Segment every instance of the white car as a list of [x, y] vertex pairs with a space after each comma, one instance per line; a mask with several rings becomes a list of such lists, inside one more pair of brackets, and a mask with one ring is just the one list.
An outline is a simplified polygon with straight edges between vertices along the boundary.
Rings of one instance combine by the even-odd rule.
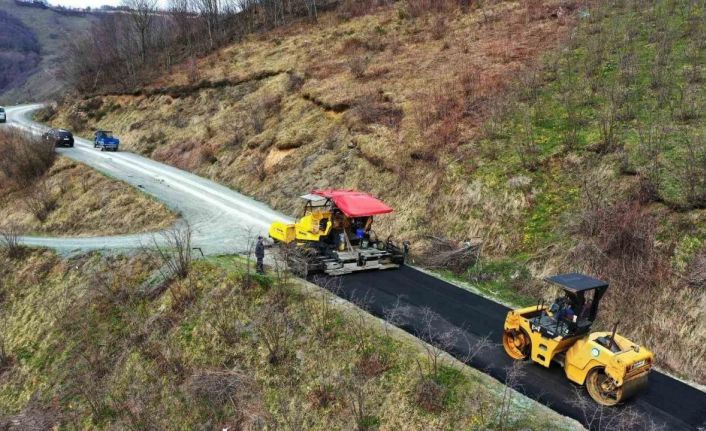
[[0, 123], [5, 123], [6, 121], [6, 114], [4, 108], [0, 107]]

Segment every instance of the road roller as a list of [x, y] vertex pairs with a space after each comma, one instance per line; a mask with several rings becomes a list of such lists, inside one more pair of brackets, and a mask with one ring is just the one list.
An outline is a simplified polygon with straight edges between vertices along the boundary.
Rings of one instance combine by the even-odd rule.
[[564, 368], [565, 375], [571, 381], [579, 385], [584, 385], [593, 400], [602, 406], [614, 406], [628, 399], [646, 387], [653, 360], [653, 353], [617, 333], [618, 322], [610, 332], [590, 332], [596, 318], [601, 300], [608, 288], [608, 283], [583, 274], [571, 273], [549, 277], [544, 280], [559, 287], [563, 294], [555, 299], [551, 304], [540, 301], [534, 306], [509, 311], [504, 324], [503, 346], [507, 354], [515, 360], [529, 360], [548, 368], [554, 363]]

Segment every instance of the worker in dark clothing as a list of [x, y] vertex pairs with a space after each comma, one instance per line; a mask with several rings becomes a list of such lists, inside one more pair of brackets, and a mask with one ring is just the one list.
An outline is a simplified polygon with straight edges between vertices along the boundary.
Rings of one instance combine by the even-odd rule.
[[258, 236], [257, 242], [255, 248], [255, 254], [257, 262], [256, 265], [256, 272], [259, 274], [264, 274], [264, 263], [263, 263], [265, 255], [265, 247], [263, 241], [263, 236]]

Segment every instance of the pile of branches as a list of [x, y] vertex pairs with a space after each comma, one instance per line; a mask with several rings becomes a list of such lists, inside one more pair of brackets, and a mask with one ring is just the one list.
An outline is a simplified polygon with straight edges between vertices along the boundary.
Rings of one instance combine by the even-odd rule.
[[428, 244], [425, 248], [425, 251], [421, 257], [422, 264], [429, 269], [443, 269], [451, 271], [456, 274], [462, 274], [477, 263], [480, 257], [482, 242], [478, 239], [469, 239], [461, 241], [449, 239], [438, 236], [429, 235], [424, 238]]

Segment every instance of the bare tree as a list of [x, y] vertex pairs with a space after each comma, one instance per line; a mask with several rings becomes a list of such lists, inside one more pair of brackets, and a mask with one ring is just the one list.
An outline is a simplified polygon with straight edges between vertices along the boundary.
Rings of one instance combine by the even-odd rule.
[[157, 10], [157, 0], [122, 0], [122, 5], [129, 8], [129, 14], [139, 39], [139, 47], [141, 62], [143, 64], [146, 62], [147, 46], [152, 26]]
[[216, 47], [220, 28], [221, 12], [221, 0], [193, 0], [195, 7], [205, 21], [207, 28], [210, 47], [212, 49]]
[[179, 34], [183, 39], [186, 44], [187, 50], [190, 54], [192, 51], [192, 47], [195, 35], [194, 32], [196, 17], [192, 4], [192, 0], [169, 0], [168, 5], [168, 9], [175, 22]]
[[309, 18], [315, 22], [319, 21], [318, 20], [318, 16], [317, 1], [315, 0], [303, 0], [306, 7]]

